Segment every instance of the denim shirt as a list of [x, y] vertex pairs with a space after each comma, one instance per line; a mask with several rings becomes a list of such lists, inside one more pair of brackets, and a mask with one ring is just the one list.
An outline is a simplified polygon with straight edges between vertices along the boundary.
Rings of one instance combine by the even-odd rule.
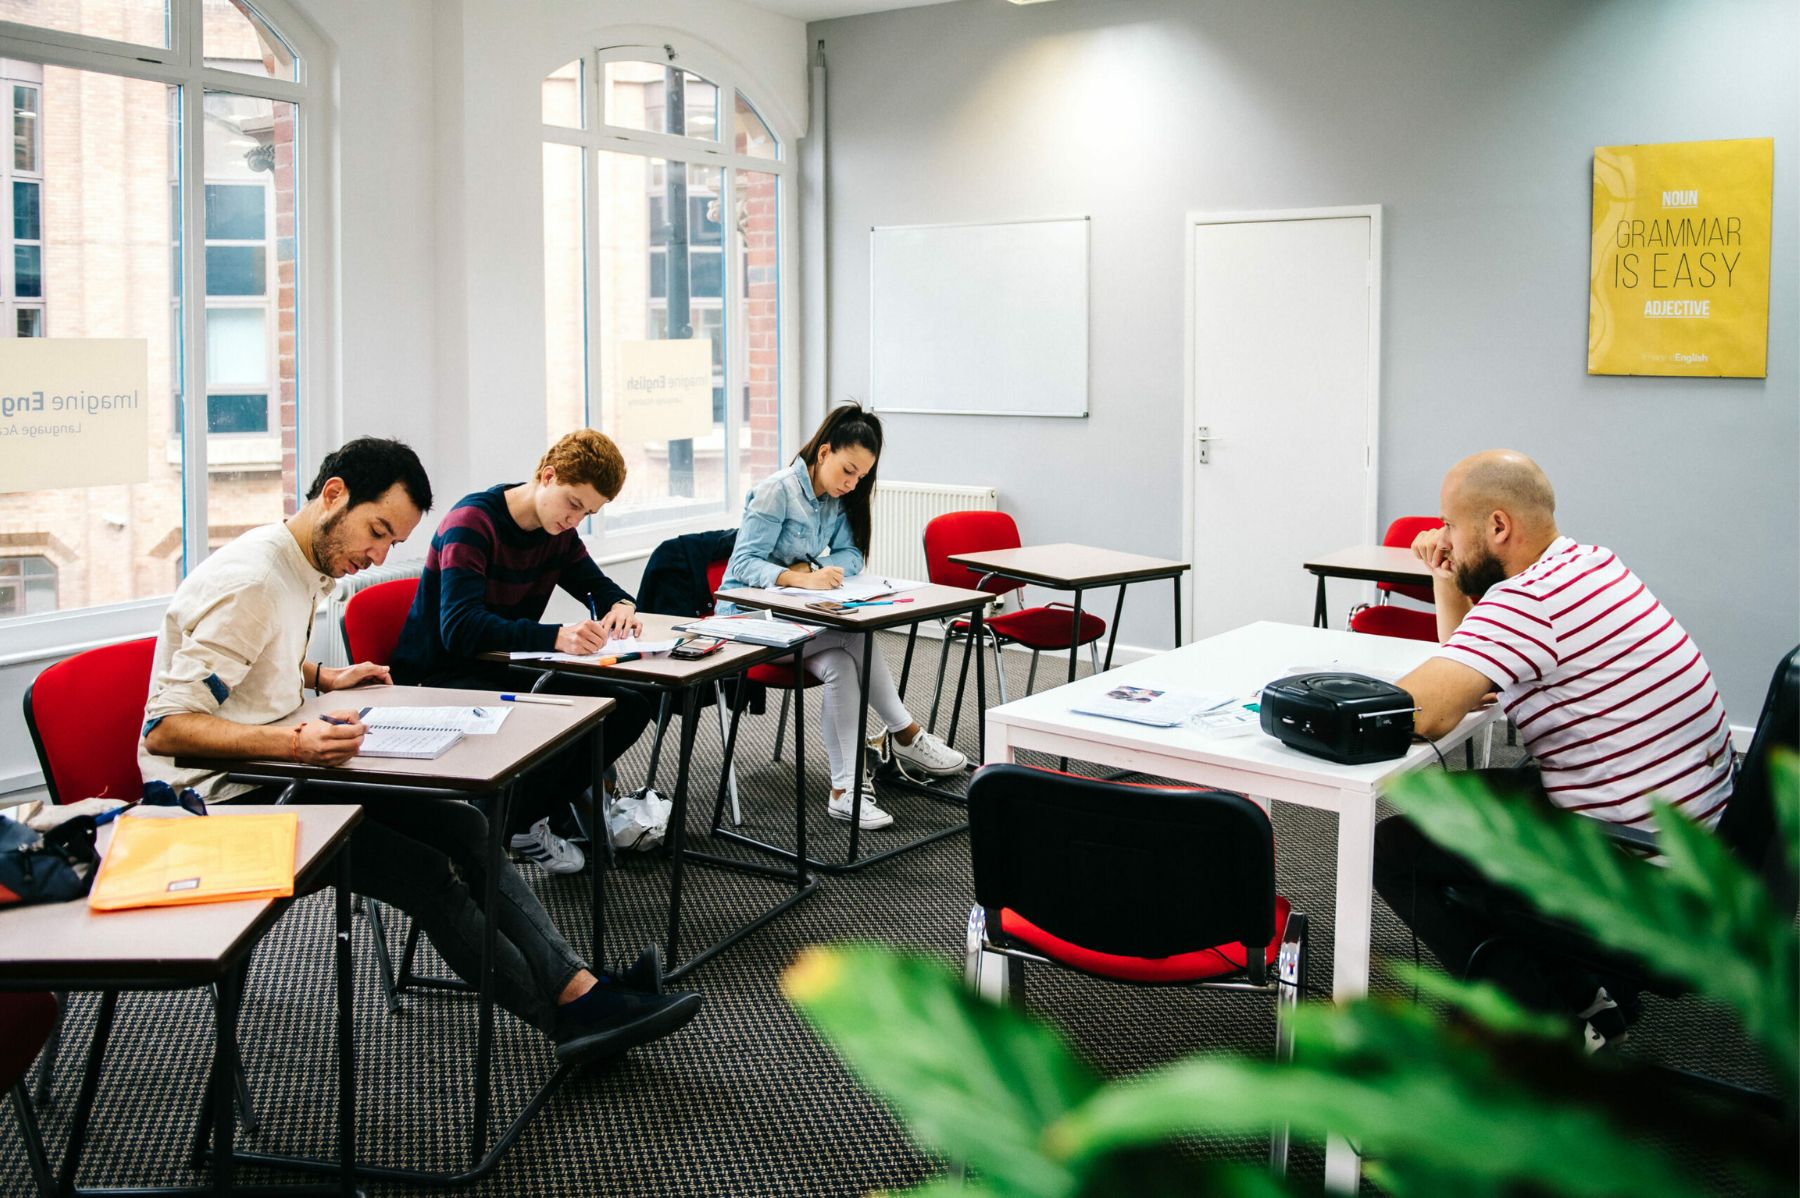
[[[734, 548], [720, 589], [774, 587], [780, 574], [798, 562], [810, 560], [842, 569], [846, 579], [860, 573], [864, 567], [863, 554], [856, 548], [841, 500], [834, 496], [816, 497], [806, 465], [798, 461], [761, 482], [748, 496]], [[722, 600], [717, 609], [719, 614], [734, 614], [742, 609]]]

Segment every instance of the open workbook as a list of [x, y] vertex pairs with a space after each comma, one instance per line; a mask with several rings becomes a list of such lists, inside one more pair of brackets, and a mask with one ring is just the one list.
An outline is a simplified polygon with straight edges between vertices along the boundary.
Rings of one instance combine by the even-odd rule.
[[432, 759], [440, 756], [467, 734], [478, 735], [496, 733], [511, 711], [500, 706], [446, 707], [367, 707], [358, 714], [367, 729], [358, 757]]

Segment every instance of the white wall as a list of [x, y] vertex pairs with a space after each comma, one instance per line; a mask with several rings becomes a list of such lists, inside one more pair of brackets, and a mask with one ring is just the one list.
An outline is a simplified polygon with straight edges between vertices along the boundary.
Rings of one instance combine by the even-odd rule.
[[[876, 225], [1092, 215], [1091, 419], [1070, 421], [889, 415], [884, 477], [996, 485], [1027, 540], [1073, 540], [1168, 556], [1181, 556], [1184, 213], [1378, 203], [1384, 206], [1385, 273], [1380, 518], [1436, 510], [1439, 478], [1450, 462], [1473, 450], [1506, 444], [1539, 458], [1558, 488], [1564, 531], [1614, 547], [1674, 611], [1707, 653], [1735, 723], [1753, 723], [1776, 658], [1800, 638], [1800, 540], [1794, 533], [1800, 470], [1795, 152], [1800, 150], [1800, 12], [1790, 0], [1444, 3], [1440, 0], [1289, 0], [1197, 5], [1189, 0], [1070, 0], [1027, 7], [971, 1], [810, 25], [829, 62], [830, 399], [865, 394], [868, 383], [868, 229]], [[1768, 380], [1591, 379], [1585, 373], [1591, 151], [1599, 144], [1774, 136], [1776, 165]], [[1124, 641], [1161, 647], [1171, 632], [1166, 589], [1146, 587], [1126, 608]], [[1305, 487], [1305, 479], [1270, 478], [1269, 487]], [[1311, 593], [1297, 562], [1291, 585]]]
[[[302, 409], [309, 443], [329, 445], [360, 434], [398, 436], [417, 447], [432, 477], [439, 514], [465, 492], [526, 473], [550, 440], [545, 418], [540, 83], [548, 72], [600, 44], [677, 39], [734, 61], [775, 122], [804, 130], [808, 87], [803, 24], [729, 0], [291, 0], [331, 50], [324, 68], [333, 102], [334, 178], [307, 202], [329, 205], [337, 294], [335, 404]], [[44, 654], [0, 664], [0, 803], [31, 794], [38, 768], [23, 726], [20, 700], [31, 679], [67, 647], [47, 646]], [[429, 517], [403, 553], [422, 555], [436, 519]], [[154, 632], [155, 619], [140, 616], [141, 625], [114, 629], [120, 637]], [[629, 586], [641, 567], [627, 563], [615, 572]]]

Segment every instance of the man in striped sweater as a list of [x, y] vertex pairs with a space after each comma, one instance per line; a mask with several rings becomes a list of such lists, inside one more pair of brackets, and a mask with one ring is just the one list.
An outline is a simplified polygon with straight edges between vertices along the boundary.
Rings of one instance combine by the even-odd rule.
[[[1496, 449], [1464, 459], [1445, 476], [1440, 497], [1444, 528], [1420, 534], [1413, 549], [1431, 567], [1441, 649], [1399, 683], [1417, 702], [1416, 731], [1434, 739], [1496, 695], [1535, 765], [1494, 774], [1498, 786], [1588, 817], [1639, 827], [1649, 826], [1653, 793], [1707, 826], [1716, 823], [1730, 796], [1732, 756], [1725, 711], [1701, 651], [1641, 581], [1610, 551], [1559, 534], [1553, 488], [1540, 468], [1521, 453]], [[1392, 817], [1376, 829], [1376, 887], [1448, 967], [1458, 971], [1491, 930], [1477, 917], [1442, 898], [1446, 884], [1470, 889], [1484, 884], [1466, 862], [1429, 842], [1403, 817]], [[1591, 978], [1555, 968], [1516, 948], [1503, 951], [1489, 974], [1529, 1004], [1548, 1010], [1565, 1009], [1587, 1024], [1590, 1046], [1625, 1031], [1615, 1003]]]

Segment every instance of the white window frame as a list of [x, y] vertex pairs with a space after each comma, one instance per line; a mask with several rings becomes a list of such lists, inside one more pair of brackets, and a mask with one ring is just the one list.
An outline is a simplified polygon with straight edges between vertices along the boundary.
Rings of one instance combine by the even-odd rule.
[[[296, 340], [300, 411], [296, 448], [303, 487], [307, 463], [316, 462], [337, 439], [340, 425], [335, 380], [333, 208], [333, 115], [328, 84], [333, 70], [329, 44], [290, 0], [251, 0], [249, 6], [295, 55], [295, 79], [274, 79], [208, 67], [202, 57], [204, 0], [169, 0], [170, 47], [91, 37], [0, 20], [0, 57], [179, 86], [181, 127], [188, 132], [182, 144], [182, 270], [187, 289], [183, 318], [183, 421], [189, 432], [183, 455], [183, 557], [190, 571], [207, 557], [208, 468], [206, 435], [204, 204], [204, 100], [209, 89], [296, 104]], [[165, 595], [0, 622], [0, 662], [32, 660], [153, 631], [168, 603]]]
[[[18, 313], [21, 309], [38, 311], [42, 335], [47, 335], [47, 302], [50, 283], [43, 270], [42, 245], [42, 221], [44, 188], [42, 126], [44, 113], [42, 80], [23, 78], [0, 71], [0, 90], [4, 91], [4, 111], [7, 124], [7, 149], [0, 167], [0, 246], [5, 251], [0, 266], [0, 338], [17, 336]], [[38, 185], [40, 235], [35, 243], [39, 248], [39, 294], [34, 297], [20, 297], [16, 290], [16, 247], [19, 243], [14, 234], [14, 183], [20, 181]], [[15, 166], [12, 150], [12, 124], [15, 118], [14, 89], [22, 87], [31, 89], [37, 96], [36, 119], [33, 128], [35, 170], [23, 171]]]
[[[278, 360], [279, 308], [272, 295], [279, 295], [279, 265], [276, 254], [276, 207], [278, 199], [272, 179], [246, 180], [234, 178], [204, 179], [201, 187], [219, 186], [258, 188], [263, 194], [263, 235], [256, 241], [206, 238], [206, 247], [255, 247], [261, 249], [266, 286], [262, 295], [204, 295], [207, 311], [240, 310], [260, 311], [264, 317], [264, 376], [260, 388], [264, 393], [265, 428], [251, 432], [213, 433], [208, 430], [207, 436], [250, 438], [280, 437], [280, 381]], [[207, 378], [207, 405], [202, 408], [202, 418], [210, 425], [210, 401], [214, 395], [254, 392], [259, 386], [233, 379]], [[200, 352], [207, 350], [203, 341]]]
[[[582, 55], [582, 128], [541, 123], [543, 143], [575, 146], [583, 151], [585, 288], [592, 298], [600, 275], [598, 150], [721, 168], [721, 326], [730, 346], [742, 343], [742, 313], [732, 307], [738, 264], [743, 257], [735, 219], [737, 170], [748, 170], [777, 176], [778, 301], [777, 312], [780, 458], [784, 463], [798, 445], [799, 349], [795, 316], [795, 285], [799, 277], [798, 244], [797, 130], [781, 126], [744, 72], [727, 59], [676, 35], [650, 30], [650, 36], [610, 42]], [[718, 89], [717, 140], [602, 124], [606, 62], [637, 61], [673, 65], [702, 77]], [[742, 494], [759, 479], [741, 479], [735, 439], [743, 421], [734, 397], [741, 393], [746, 359], [732, 351], [723, 358], [725, 408], [723, 509], [691, 513], [672, 507], [667, 518], [607, 531], [603, 518], [589, 520], [583, 530], [596, 558], [613, 562], [638, 556], [666, 537], [734, 524], [740, 516]], [[775, 138], [779, 153], [775, 158], [736, 154], [732, 148], [735, 96], [742, 93]], [[600, 304], [586, 304], [585, 396], [592, 405], [610, 363], [603, 360]], [[571, 61], [564, 57], [539, 73], [545, 78]]]

